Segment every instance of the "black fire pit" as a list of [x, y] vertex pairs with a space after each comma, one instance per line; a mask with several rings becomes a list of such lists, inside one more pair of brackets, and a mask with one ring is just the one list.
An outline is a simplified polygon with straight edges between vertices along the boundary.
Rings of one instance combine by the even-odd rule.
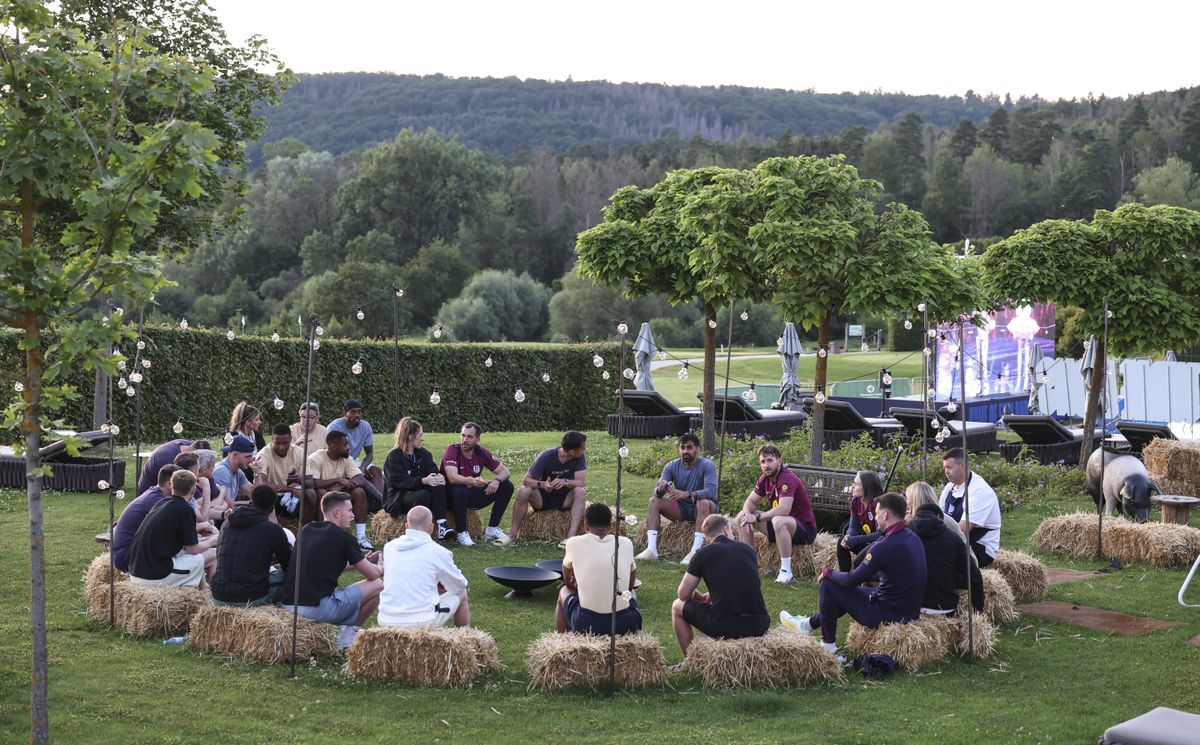
[[518, 566], [497, 566], [485, 568], [484, 573], [495, 582], [512, 590], [505, 597], [526, 597], [532, 595], [532, 591], [559, 581], [561, 577], [559, 573], [536, 567]]

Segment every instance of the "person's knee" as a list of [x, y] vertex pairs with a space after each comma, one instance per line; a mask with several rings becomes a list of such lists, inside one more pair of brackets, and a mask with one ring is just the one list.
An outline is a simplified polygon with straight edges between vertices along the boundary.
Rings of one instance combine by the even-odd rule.
[[696, 512], [699, 517], [706, 517], [713, 513], [713, 504], [710, 500], [704, 499], [696, 501]]
[[671, 609], [674, 616], [682, 617], [685, 602], [677, 598], [673, 601]]

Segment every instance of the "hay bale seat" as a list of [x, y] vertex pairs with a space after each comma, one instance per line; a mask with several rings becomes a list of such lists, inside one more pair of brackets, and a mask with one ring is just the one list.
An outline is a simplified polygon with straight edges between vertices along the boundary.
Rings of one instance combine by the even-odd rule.
[[[278, 607], [268, 606], [249, 608], [209, 605], [200, 609], [191, 619], [188, 645], [194, 648], [255, 659], [270, 664], [290, 661], [291, 651], [293, 614]], [[296, 654], [298, 661], [320, 656], [330, 656], [337, 653], [336, 641], [340, 630], [335, 625], [312, 622], [300, 617], [297, 622]]]
[[[984, 593], [984, 609], [975, 615], [985, 617], [994, 625], [1000, 626], [1013, 623], [1018, 617], [1013, 591], [1001, 573], [990, 567], [982, 570]], [[969, 597], [966, 590], [959, 592], [960, 600], [955, 617], [965, 617], [968, 611]]]
[[[1124, 563], [1143, 563], [1162, 568], [1188, 567], [1200, 552], [1200, 530], [1186, 526], [1169, 523], [1151, 522], [1138, 524], [1121, 517], [1104, 517], [1103, 551], [1106, 556], [1115, 556]], [[1091, 556], [1095, 554], [1097, 518], [1096, 514], [1080, 512], [1048, 518], [1042, 521], [1032, 537], [1033, 544], [1041, 550], [1066, 556]]]
[[1022, 551], [1001, 549], [988, 569], [994, 570], [1000, 573], [1008, 583], [1016, 600], [1039, 600], [1046, 594], [1048, 586], [1046, 567], [1040, 560]]
[[[369, 530], [372, 541], [377, 545], [385, 544], [389, 541], [402, 535], [406, 528], [406, 514], [394, 518], [383, 509], [372, 514]], [[478, 540], [482, 538], [483, 526], [477, 510], [467, 509], [467, 531], [472, 538]], [[453, 513], [447, 512], [447, 526], [457, 529]]]
[[698, 634], [690, 646], [683, 665], [684, 670], [700, 678], [705, 686], [722, 690], [820, 685], [829, 683], [844, 684], [846, 677], [836, 657], [823, 649], [817, 638], [776, 627], [763, 636], [740, 639], [714, 639]]
[[954, 637], [954, 652], [960, 656], [966, 656], [971, 648], [968, 644], [973, 643], [974, 657], [981, 658], [990, 656], [995, 652], [998, 633], [996, 627], [983, 615], [975, 614], [972, 622], [971, 639], [968, 635], [968, 629], [967, 618], [965, 614], [956, 614], [954, 621], [955, 632]]
[[[661, 517], [657, 543], [659, 555], [670, 554], [684, 557], [691, 549], [695, 532], [695, 524], [691, 522], [674, 522], [665, 517]], [[645, 546], [647, 541], [647, 522], [643, 520], [639, 522], [636, 537], [636, 543], [640, 546]]]
[[[556, 690], [573, 687], [600, 687], [608, 684], [609, 676], [610, 637], [603, 635], [546, 632], [533, 641], [527, 651], [527, 665], [530, 675], [529, 689]], [[647, 687], [661, 687], [667, 683], [666, 666], [658, 638], [649, 632], [640, 631], [635, 633], [618, 636], [616, 648], [616, 684], [624, 688]]]
[[1145, 446], [1142, 452], [1143, 461], [1151, 478], [1169, 494], [1200, 497], [1200, 442], [1155, 438]]
[[891, 656], [899, 665], [907, 670], [913, 671], [949, 656], [958, 638], [958, 625], [955, 620], [944, 616], [928, 615], [923, 614], [915, 621], [903, 623], [885, 623], [875, 628], [868, 628], [856, 622], [851, 623], [847, 637], [847, 648], [855, 654], [878, 654]]
[[484, 630], [468, 627], [424, 627], [406, 628], [377, 626], [361, 631], [348, 651], [343, 671], [351, 677], [402, 682], [417, 686], [445, 688], [470, 687], [483, 676], [500, 668], [498, 649], [494, 638]]
[[[526, 516], [522, 523], [519, 540], [529, 541], [531, 540], [557, 543], [567, 537], [566, 533], [570, 526], [570, 509], [560, 510], [555, 509], [537, 510], [527, 507]], [[620, 535], [627, 535], [627, 524], [623, 522], [620, 526]], [[587, 529], [582, 519], [577, 534], [582, 534]], [[593, 503], [586, 500], [585, 509]], [[623, 510], [622, 515], [629, 514]]]
[[[190, 621], [197, 611], [211, 603], [211, 594], [207, 589], [185, 588], [174, 588], [140, 585], [125, 581], [115, 583], [113, 588], [115, 624], [132, 634], [145, 637], [169, 637], [188, 630]], [[102, 622], [109, 621], [109, 585], [105, 582], [87, 588], [85, 594], [88, 604], [88, 614], [91, 619]]]
[[[836, 549], [838, 537], [826, 532], [818, 532], [813, 544], [805, 545], [793, 545], [792, 569], [795, 577], [807, 577], [816, 576], [825, 568], [837, 569]], [[769, 541], [766, 535], [755, 531], [753, 535], [753, 543], [758, 559], [759, 569], [762, 574], [776, 574], [780, 566], [780, 557], [777, 545]]]
[[[109, 582], [110, 566], [110, 555], [107, 551], [94, 558], [84, 574], [84, 584], [85, 592], [92, 587], [99, 585], [107, 586]], [[128, 574], [112, 567], [115, 571], [114, 582], [126, 582], [129, 578]], [[107, 620], [107, 610], [105, 610], [105, 620]]]

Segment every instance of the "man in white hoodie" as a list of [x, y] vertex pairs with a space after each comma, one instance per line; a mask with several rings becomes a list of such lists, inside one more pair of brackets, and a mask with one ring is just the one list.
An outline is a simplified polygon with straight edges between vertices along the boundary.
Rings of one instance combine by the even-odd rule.
[[[432, 513], [427, 507], [416, 505], [407, 512], [407, 528], [404, 535], [388, 542], [383, 549], [385, 573], [378, 614], [378, 625], [409, 627], [447, 625], [452, 618], [455, 626], [467, 626], [471, 622], [467, 590], [468, 581], [454, 563], [452, 552], [433, 540], [432, 535], [435, 525]], [[446, 591], [439, 594], [439, 583]]]

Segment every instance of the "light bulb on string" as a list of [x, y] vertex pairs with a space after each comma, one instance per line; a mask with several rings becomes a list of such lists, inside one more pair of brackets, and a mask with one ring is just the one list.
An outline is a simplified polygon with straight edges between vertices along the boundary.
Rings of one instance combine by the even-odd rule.
[[622, 444], [618, 450], [618, 455], [623, 459], [627, 459], [630, 454], [630, 450], [626, 445]]
[[931, 387], [927, 389], [926, 394], [927, 398], [931, 400], [936, 398], [936, 393], [935, 389]]
[[284, 401], [277, 396], [275, 396], [272, 403], [274, 408], [277, 410], [282, 410], [284, 407]]
[[551, 377], [549, 373], [550, 372], [543, 372], [541, 378], [544, 383], [548, 383], [551, 381]]
[[114, 310], [114, 315], [123, 316], [124, 314], [124, 309], [121, 307], [115, 307]]
[[629, 525], [636, 525], [638, 521], [637, 515], [631, 514], [626, 514], [624, 517], [625, 522]]
[[891, 385], [893, 382], [893, 376], [889, 373], [884, 373], [881, 379], [882, 385]]
[[1050, 381], [1048, 374], [1043, 374], [1042, 379], [1042, 381], [1041, 381], [1043, 385], [1048, 385]]
[[823, 358], [827, 357], [828, 352], [826, 348], [822, 347], [818, 349], [818, 356], [822, 358]]
[[443, 332], [443, 326], [439, 326], [435, 328], [432, 335], [434, 339], [441, 339]]
[[484, 361], [485, 367], [489, 368], [493, 367], [494, 363], [493, 358], [489, 355]]
[[141, 351], [145, 349], [145, 342], [139, 338], [136, 343], [136, 349]]
[[234, 332], [232, 329], [228, 330], [226, 336], [227, 340], [232, 341], [235, 339], [235, 334]]
[[280, 341], [281, 337], [280, 336], [277, 332], [273, 332], [271, 336], [271, 340], [276, 343]]
[[103, 480], [98, 480], [97, 485], [98, 489], [102, 491], [107, 491], [110, 487], [109, 481]]
[[707, 323], [710, 329], [716, 329], [717, 327], [717, 323], [715, 319], [711, 318], [709, 319], [708, 319]]
[[913, 324], [911, 320], [906, 317], [903, 323], [905, 330], [912, 330]]
[[784, 337], [780, 335], [777, 339], [777, 347], [782, 347], [784, 343]]
[[363, 366], [360, 357], [351, 367], [351, 372], [355, 375], [360, 375], [363, 371]]
[[143, 379], [143, 375], [139, 372], [135, 371], [129, 374], [129, 380], [135, 384], [140, 384]]
[[172, 429], [175, 434], [178, 435], [183, 433], [184, 429], [181, 419], [173, 425]]
[[133, 386], [128, 386], [125, 390], [127, 397], [134, 397], [136, 394], [136, 388]]
[[917, 308], [918, 312], [923, 312], [927, 309], [925, 308], [927, 307], [925, 302], [922, 302], [918, 304]]
[[183, 330], [187, 330], [189, 326], [187, 319], [184, 316], [179, 323], [179, 327]]
[[622, 373], [623, 377], [628, 380], [633, 380], [635, 376], [634, 370], [630, 368], [625, 368]]
[[821, 404], [825, 403], [826, 399], [826, 395], [821, 391], [817, 391], [814, 396], [814, 400], [817, 404]]
[[930, 338], [934, 338], [937, 334], [937, 332], [935, 328], [930, 328], [928, 331], [928, 337]]
[[952, 401], [947, 404], [946, 410], [952, 414], [958, 411], [958, 405]]
[[1105, 315], [1106, 319], [1111, 319], [1113, 316], [1113, 311], [1111, 310], [1107, 310]]
[[110, 432], [114, 437], [120, 434], [120, 427], [114, 423], [110, 427]]
[[742, 393], [742, 397], [746, 402], [752, 404], [757, 402], [757, 395], [754, 382], [752, 382], [747, 390]]
[[118, 500], [124, 500], [126, 496], [125, 490], [121, 489], [115, 490], [114, 497]]
[[611, 377], [610, 373], [606, 370], [602, 372], [602, 379], [605, 380], [609, 380]]
[[394, 287], [394, 291], [395, 297], [400, 298], [404, 297], [404, 290], [398, 287]]
[[430, 404], [435, 405], [439, 405], [441, 401], [441, 396], [438, 388], [436, 386], [430, 394], [429, 399]]
[[233, 441], [233, 433], [226, 433], [223, 439], [225, 445], [230, 445]]
[[678, 379], [682, 381], [686, 381], [688, 379], [689, 373], [688, 371], [689, 363], [685, 361], [680, 369], [678, 373]]
[[122, 359], [117, 362], [117, 368], [122, 371], [126, 369], [127, 365], [126, 361]]
[[360, 321], [365, 320], [365, 314], [360, 305], [356, 311], [356, 318]]
[[325, 330], [324, 330], [323, 326], [318, 324], [315, 329], [315, 332], [317, 336], [321, 336], [323, 335]]
[[657, 360], [665, 360], [667, 356], [666, 350], [661, 348], [657, 352]]
[[629, 328], [627, 324], [623, 322], [618, 324], [617, 329], [618, 334], [623, 336], [628, 334]]
[[867, 342], [863, 342], [861, 345], [861, 351], [864, 352], [869, 352], [870, 350], [869, 344]]
[[[111, 429], [112, 425], [107, 422], [102, 424], [100, 428], [101, 432], [105, 434], [111, 434]], [[104, 486], [100, 488], [105, 488]]]
[[123, 390], [127, 387], [128, 383], [124, 376], [120, 376], [117, 382], [117, 387]]
[[141, 362], [143, 369], [150, 369], [152, 365], [150, 359], [143, 359]]
[[940, 430], [935, 436], [934, 440], [938, 443], [941, 443], [945, 441], [947, 435], [945, 431]]
[[593, 352], [592, 360], [592, 364], [597, 368], [601, 368], [604, 364], [603, 358], [597, 353]]
[[923, 354], [926, 358], [927, 357], [931, 356], [932, 353], [930, 348], [927, 345], [923, 350]]
[[744, 321], [748, 321], [749, 319], [749, 315], [748, 310], [743, 310], [740, 315], [740, 320]]
[[934, 429], [941, 429], [941, 424], [939, 420], [935, 418], [930, 421], [930, 426]]
[[526, 400], [526, 395], [521, 387], [516, 387], [514, 394], [514, 400], [518, 403], [522, 403]]
[[314, 338], [311, 343], [311, 347], [314, 351], [319, 349], [321, 345], [319, 340]]
[[25, 387], [22, 381], [15, 381], [13, 385], [14, 390], [19, 393], [23, 392]]

